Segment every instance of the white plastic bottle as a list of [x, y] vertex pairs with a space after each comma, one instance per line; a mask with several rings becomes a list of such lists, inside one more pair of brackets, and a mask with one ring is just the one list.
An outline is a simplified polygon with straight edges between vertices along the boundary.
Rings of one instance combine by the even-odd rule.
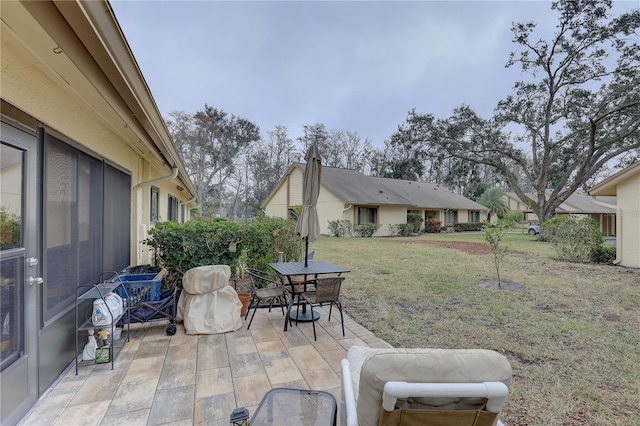
[[83, 350], [82, 357], [83, 361], [95, 360], [95, 352], [97, 348], [97, 343], [94, 334], [94, 330], [92, 329], [88, 331], [88, 341]]

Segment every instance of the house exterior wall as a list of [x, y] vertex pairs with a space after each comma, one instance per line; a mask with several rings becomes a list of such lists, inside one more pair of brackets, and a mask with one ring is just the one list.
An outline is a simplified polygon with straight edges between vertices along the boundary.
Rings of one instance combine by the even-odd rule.
[[288, 218], [288, 201], [289, 195], [288, 195], [290, 186], [289, 185], [290, 177], [286, 176], [284, 181], [276, 190], [267, 204], [265, 205], [264, 210], [265, 215], [271, 217], [275, 217]]
[[638, 173], [617, 185], [617, 204], [620, 210], [621, 225], [622, 231], [620, 237], [622, 246], [619, 255], [621, 260], [620, 265], [629, 267], [640, 268], [640, 173]]
[[375, 235], [378, 236], [390, 236], [389, 225], [407, 224], [407, 206], [381, 206], [378, 210], [378, 223], [379, 227]]
[[[79, 149], [91, 155], [105, 159], [130, 175], [132, 187], [142, 182], [169, 175], [169, 171], [144, 159], [127, 144], [122, 135], [115, 133], [114, 128], [100, 117], [70, 90], [63, 81], [48, 74], [42, 62], [27, 53], [15, 38], [3, 32], [2, 51], [2, 98], [39, 121], [66, 142], [76, 145]], [[143, 186], [132, 195], [134, 203], [131, 234], [132, 243], [131, 264], [149, 263], [150, 259], [147, 248], [140, 242], [147, 237], [146, 233], [150, 226], [149, 205], [148, 187]], [[167, 217], [167, 200], [169, 193], [183, 202], [189, 198], [176, 189], [175, 183], [166, 183], [161, 185], [162, 190], [160, 206], [163, 217]]]
[[[298, 168], [294, 168], [293, 172], [290, 174], [288, 182], [289, 189], [288, 194], [288, 207], [301, 206], [303, 205], [302, 191], [303, 185], [304, 175], [302, 171]], [[322, 192], [322, 187], [319, 191]]]
[[469, 211], [467, 210], [458, 210], [458, 222], [456, 223], [465, 223], [469, 222]]
[[321, 187], [318, 198], [317, 207], [318, 216], [320, 224], [321, 234], [326, 235], [330, 235], [329, 226], [329, 221], [349, 219], [353, 221], [350, 216], [346, 217], [345, 207], [344, 203], [339, 199], [330, 191], [323, 187]]

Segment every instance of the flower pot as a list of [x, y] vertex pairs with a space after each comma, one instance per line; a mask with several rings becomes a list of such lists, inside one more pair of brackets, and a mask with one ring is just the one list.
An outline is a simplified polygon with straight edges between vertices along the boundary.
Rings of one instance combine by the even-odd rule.
[[251, 293], [238, 293], [238, 297], [242, 304], [241, 315], [243, 317], [246, 315], [251, 297]]

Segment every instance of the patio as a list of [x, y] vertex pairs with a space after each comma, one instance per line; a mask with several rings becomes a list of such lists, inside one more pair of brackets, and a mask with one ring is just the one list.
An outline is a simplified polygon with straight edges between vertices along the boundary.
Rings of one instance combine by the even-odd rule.
[[284, 333], [282, 312], [276, 308], [270, 314], [267, 309], [258, 309], [250, 330], [244, 327], [234, 332], [216, 335], [186, 335], [181, 323], [175, 336], [165, 336], [165, 322], [131, 325], [131, 342], [126, 343], [115, 362], [115, 368], [111, 371], [111, 364], [93, 365], [81, 367], [76, 377], [74, 363], [57, 383], [53, 385], [19, 424], [24, 425], [107, 425], [124, 424], [131, 425], [190, 424], [228, 425], [231, 412], [237, 407], [246, 407], [252, 415], [266, 392], [273, 388], [286, 387], [330, 391], [340, 401], [340, 363], [350, 346], [391, 347], [345, 314], [345, 337], [342, 336], [339, 318], [333, 313], [331, 322], [327, 322], [328, 312], [323, 310], [317, 325], [318, 341], [314, 341], [311, 323], [295, 324]]

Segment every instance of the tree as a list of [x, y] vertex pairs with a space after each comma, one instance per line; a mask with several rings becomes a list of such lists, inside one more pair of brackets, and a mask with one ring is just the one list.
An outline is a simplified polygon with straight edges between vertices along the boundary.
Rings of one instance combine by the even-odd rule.
[[304, 125], [303, 127], [304, 135], [298, 138], [298, 141], [303, 145], [303, 153], [305, 153], [311, 144], [316, 143], [320, 152], [323, 157], [323, 164], [325, 164], [325, 158], [324, 158], [331, 149], [329, 145], [329, 133], [324, 124], [317, 123], [313, 125]]
[[486, 189], [482, 194], [476, 201], [489, 209], [489, 220], [491, 217], [491, 215], [494, 215], [501, 219], [509, 210], [504, 200], [505, 192], [503, 189], [495, 187]]
[[247, 204], [253, 211], [258, 212], [261, 204], [273, 189], [288, 168], [300, 154], [287, 134], [288, 130], [285, 126], [279, 125], [272, 131], [268, 132], [269, 138], [268, 142], [261, 142], [249, 155], [249, 170], [250, 174], [251, 188]]
[[[237, 157], [250, 145], [260, 140], [259, 127], [246, 119], [230, 115], [223, 111], [212, 107], [205, 104], [205, 109], [192, 115], [182, 112], [173, 112], [169, 114], [172, 119], [166, 119], [167, 127], [176, 145], [185, 166], [196, 188], [197, 194], [203, 208], [203, 214], [213, 213], [213, 207], [217, 194], [218, 204], [221, 204], [225, 181], [234, 171]], [[212, 194], [212, 188], [217, 191]]]
[[442, 185], [456, 193], [467, 196], [472, 195], [478, 182], [489, 182], [494, 185], [502, 182], [493, 169], [486, 165], [467, 161], [450, 154], [434, 142], [436, 126], [438, 122], [432, 114], [418, 114], [414, 108], [408, 113], [407, 117], [397, 130], [385, 144], [384, 155], [376, 157], [375, 173], [380, 176], [400, 179], [415, 180], [424, 180], [434, 184]]
[[[515, 93], [499, 103], [493, 120], [483, 120], [467, 107], [458, 108], [451, 118], [440, 123], [438, 145], [456, 157], [495, 168], [523, 201], [527, 202], [543, 223], [553, 215], [556, 208], [607, 163], [640, 147], [640, 51], [637, 34], [640, 25], [640, 8], [612, 19], [608, 17], [611, 1], [585, 0], [562, 0], [551, 5], [560, 14], [555, 34], [549, 41], [535, 40], [533, 23], [516, 24], [511, 28], [519, 50], [511, 54], [507, 67], [519, 64], [524, 74], [530, 75], [530, 80], [515, 82]], [[512, 139], [502, 130], [507, 124], [521, 129]], [[524, 193], [531, 186], [537, 195], [537, 200], [531, 200]]]
[[500, 219], [495, 227], [484, 226], [483, 230], [485, 239], [490, 246], [494, 257], [494, 264], [496, 269], [498, 282], [498, 288], [501, 288], [501, 280], [499, 271], [499, 267], [504, 255], [508, 248], [501, 244], [503, 238], [509, 228], [510, 224]]
[[[520, 64], [522, 71], [543, 76], [537, 81], [515, 83], [516, 94], [499, 103], [497, 117], [500, 121], [521, 125], [525, 130], [523, 136], [531, 148], [530, 166], [523, 168], [538, 195], [537, 203], [531, 205], [543, 222], [550, 218], [559, 205], [610, 160], [640, 146], [640, 47], [636, 32], [640, 26], [640, 9], [613, 19], [606, 19], [612, 1], [581, 0], [557, 2], [551, 6], [560, 13], [556, 36], [549, 42], [532, 42], [534, 25], [530, 24], [518, 24], [513, 27], [514, 41], [521, 46], [521, 51], [512, 53], [507, 66]], [[547, 189], [551, 189], [548, 199], [544, 196]]]

